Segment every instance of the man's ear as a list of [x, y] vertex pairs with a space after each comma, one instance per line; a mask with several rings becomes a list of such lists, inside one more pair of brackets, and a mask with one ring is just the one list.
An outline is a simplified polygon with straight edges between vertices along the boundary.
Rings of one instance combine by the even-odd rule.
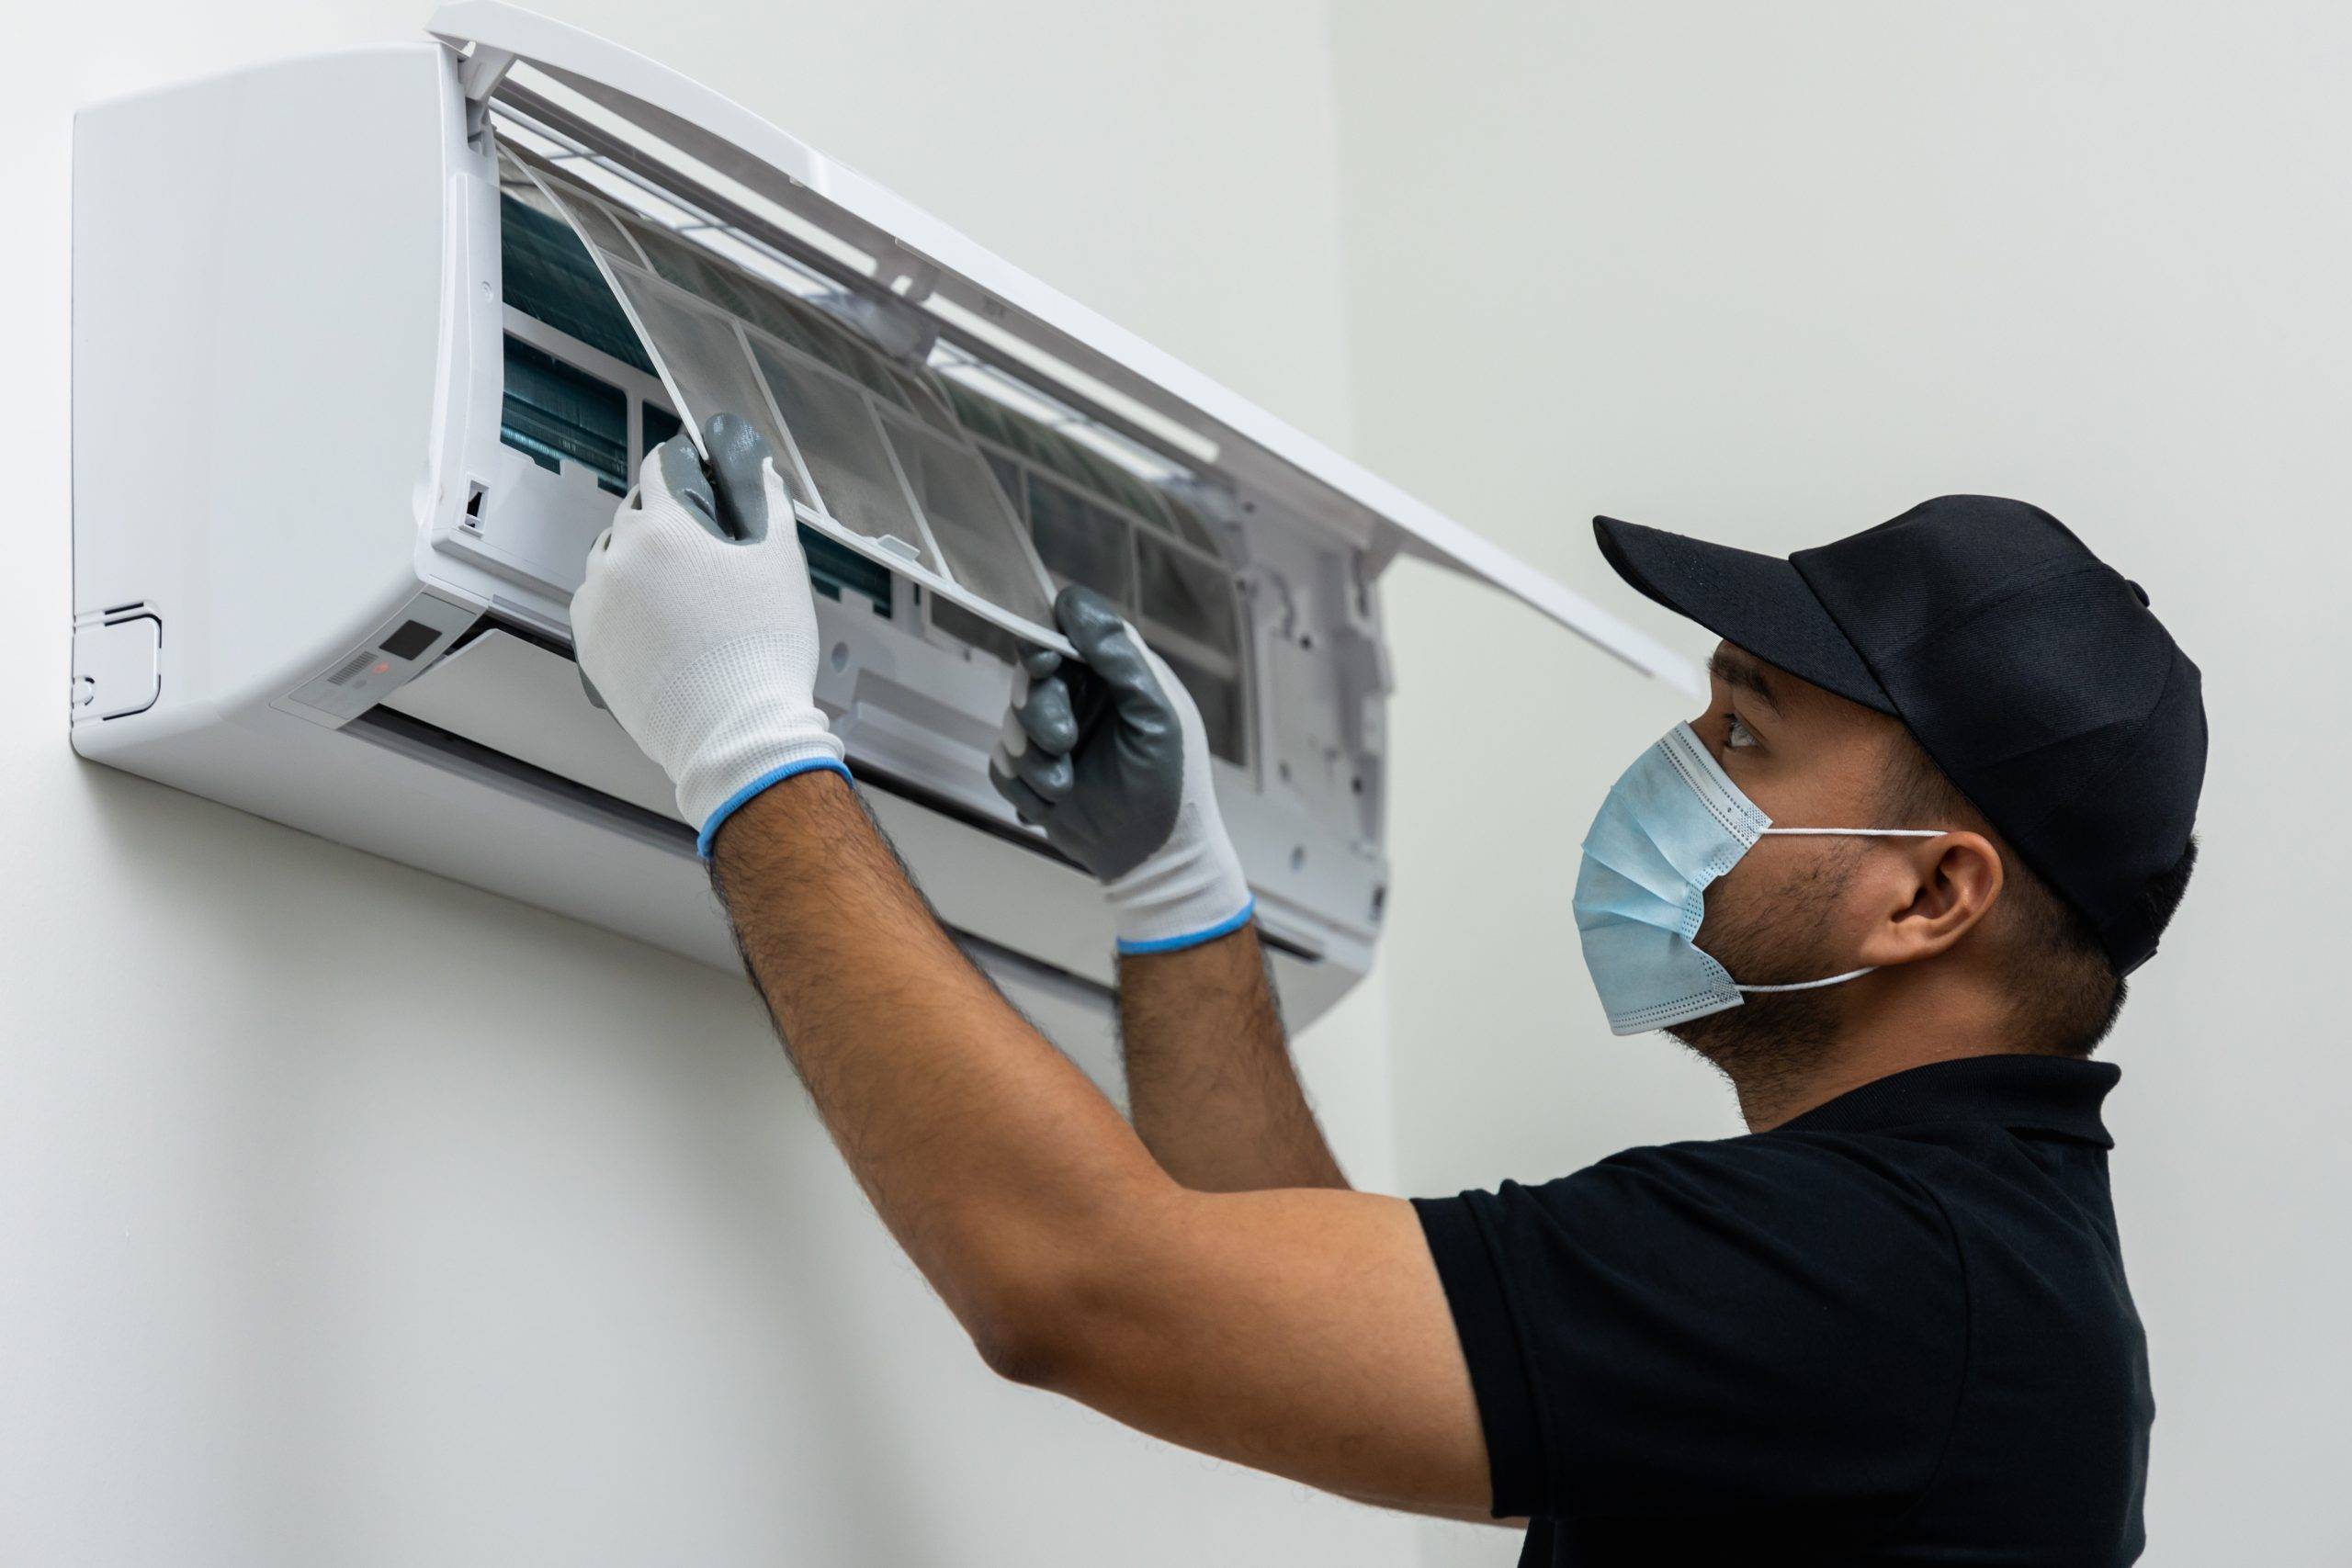
[[1915, 963], [1947, 952], [1990, 912], [2004, 888], [2004, 866], [1999, 852], [1984, 834], [1956, 830], [1930, 839], [1889, 841], [1905, 846], [1894, 857], [1902, 869], [1886, 879], [1884, 907], [1873, 922], [1859, 955], [1862, 963], [1881, 966]]

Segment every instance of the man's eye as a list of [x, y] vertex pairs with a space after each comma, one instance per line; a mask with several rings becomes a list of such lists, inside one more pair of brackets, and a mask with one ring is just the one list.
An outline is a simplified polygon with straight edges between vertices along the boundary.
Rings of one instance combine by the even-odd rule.
[[1751, 729], [1736, 714], [1729, 717], [1726, 738], [1726, 749], [1743, 749], [1760, 745], [1759, 740]]

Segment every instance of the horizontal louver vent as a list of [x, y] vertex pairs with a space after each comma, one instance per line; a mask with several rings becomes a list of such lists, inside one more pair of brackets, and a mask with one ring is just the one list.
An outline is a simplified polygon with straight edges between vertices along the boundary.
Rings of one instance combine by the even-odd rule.
[[334, 670], [328, 677], [329, 683], [339, 686], [347, 685], [365, 671], [377, 658], [376, 650], [365, 648], [350, 657]]

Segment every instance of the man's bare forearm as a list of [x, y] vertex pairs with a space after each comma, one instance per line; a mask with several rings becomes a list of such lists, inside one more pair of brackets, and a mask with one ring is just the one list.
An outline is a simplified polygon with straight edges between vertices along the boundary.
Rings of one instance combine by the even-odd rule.
[[1120, 964], [1121, 1042], [1134, 1125], [1150, 1152], [1175, 1180], [1200, 1191], [1237, 1191], [1287, 1188], [1345, 1188], [1348, 1184], [1311, 1110], [1296, 1073], [1256, 931], [1248, 928], [1181, 952], [1124, 956]]
[[842, 779], [821, 771], [782, 781], [742, 807], [718, 833], [713, 870], [749, 964], [823, 1120], [883, 1220], [1001, 1374], [1064, 1393], [1143, 1431], [1317, 1485], [1391, 1506], [1454, 1511], [1486, 1503], [1488, 1471], [1468, 1373], [1434, 1266], [1411, 1207], [1398, 1200], [1335, 1190], [1192, 1191], [1169, 1177], [1102, 1094], [1002, 998], [950, 941]]
[[821, 1117], [884, 1222], [984, 1348], [1001, 1305], [990, 1293], [1037, 1258], [1095, 1230], [1100, 1210], [1166, 1179], [1114, 1108], [1072, 1064], [1031, 1028], [950, 941], [844, 782], [829, 773], [786, 780], [749, 804], [718, 838], [713, 869], [752, 974]]

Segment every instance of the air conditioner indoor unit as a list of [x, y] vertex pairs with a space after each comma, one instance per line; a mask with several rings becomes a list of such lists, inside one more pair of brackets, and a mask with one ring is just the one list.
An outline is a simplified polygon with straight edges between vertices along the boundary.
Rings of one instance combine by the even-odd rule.
[[566, 610], [585, 558], [649, 445], [718, 409], [764, 428], [794, 491], [827, 649], [819, 690], [870, 802], [946, 919], [990, 970], [1050, 1025], [1100, 1026], [1114, 943], [1093, 885], [1015, 819], [985, 782], [1018, 637], [1048, 642], [1054, 586], [1081, 581], [1120, 602], [1193, 694], [1213, 731], [1218, 786], [1293, 1020], [1315, 1017], [1367, 970], [1382, 920], [1386, 661], [1374, 583], [1395, 557], [1411, 554], [1487, 581], [1645, 672], [1688, 682], [1678, 660], [1502, 552], [721, 96], [628, 51], [523, 10], [473, 0], [437, 11], [423, 41], [300, 58], [94, 107], [76, 118], [74, 198], [74, 745], [82, 754], [330, 838], [722, 964], [735, 959], [666, 781], [581, 689]]

